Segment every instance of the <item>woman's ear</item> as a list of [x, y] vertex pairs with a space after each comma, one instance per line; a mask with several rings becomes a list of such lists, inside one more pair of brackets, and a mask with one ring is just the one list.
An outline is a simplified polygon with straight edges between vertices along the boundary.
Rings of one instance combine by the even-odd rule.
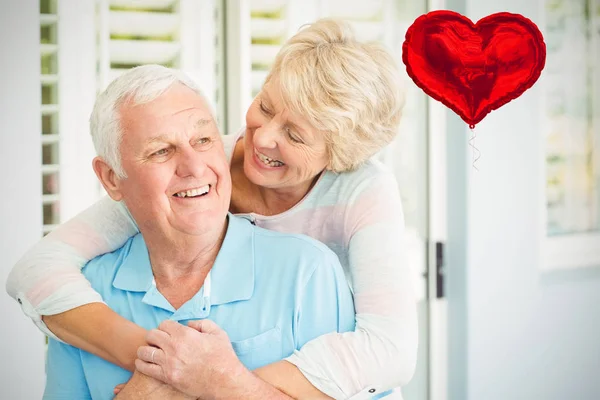
[[120, 184], [121, 178], [119, 178], [115, 172], [103, 159], [99, 157], [95, 157], [92, 162], [93, 168], [98, 178], [103, 186], [105, 190], [108, 194], [113, 200], [118, 201], [122, 200], [123, 196], [120, 188]]

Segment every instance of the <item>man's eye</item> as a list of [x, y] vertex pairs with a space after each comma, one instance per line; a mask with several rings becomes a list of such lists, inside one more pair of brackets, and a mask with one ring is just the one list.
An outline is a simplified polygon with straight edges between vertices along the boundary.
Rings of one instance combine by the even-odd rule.
[[161, 149], [153, 153], [152, 152], [152, 156], [160, 156], [167, 155], [169, 151], [168, 147], [163, 149]]
[[197, 144], [203, 145], [211, 143], [211, 138], [207, 137], [201, 137], [197, 142]]

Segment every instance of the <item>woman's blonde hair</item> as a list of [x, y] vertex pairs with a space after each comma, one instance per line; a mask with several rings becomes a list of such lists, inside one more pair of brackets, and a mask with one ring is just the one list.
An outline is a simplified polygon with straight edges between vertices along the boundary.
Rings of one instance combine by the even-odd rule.
[[325, 132], [330, 161], [329, 169], [335, 172], [352, 171], [392, 141], [398, 131], [404, 99], [399, 71], [396, 62], [383, 46], [375, 43], [363, 43], [356, 40], [350, 26], [341, 20], [321, 19], [301, 30], [284, 44], [277, 56], [265, 83], [273, 82], [279, 88], [285, 107], [307, 119], [313, 128]]

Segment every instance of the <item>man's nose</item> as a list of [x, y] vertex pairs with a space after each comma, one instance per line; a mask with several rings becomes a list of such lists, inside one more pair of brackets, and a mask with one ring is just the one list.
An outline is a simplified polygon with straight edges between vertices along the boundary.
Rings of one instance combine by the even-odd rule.
[[176, 171], [177, 175], [183, 178], [188, 177], [201, 177], [204, 173], [206, 168], [206, 164], [203, 158], [201, 153], [190, 147], [189, 149], [182, 149], [178, 157]]

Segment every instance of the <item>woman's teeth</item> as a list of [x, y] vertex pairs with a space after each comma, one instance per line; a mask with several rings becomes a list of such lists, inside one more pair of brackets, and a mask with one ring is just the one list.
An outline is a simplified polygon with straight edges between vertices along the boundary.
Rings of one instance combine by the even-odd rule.
[[180, 192], [175, 194], [175, 196], [182, 198], [187, 197], [194, 197], [203, 195], [208, 193], [210, 188], [209, 184], [204, 186], [199, 188], [198, 188]]
[[256, 151], [255, 152], [256, 154], [260, 161], [261, 161], [266, 165], [273, 167], [279, 167], [285, 165], [284, 163], [278, 160], [275, 160], [268, 157]]

